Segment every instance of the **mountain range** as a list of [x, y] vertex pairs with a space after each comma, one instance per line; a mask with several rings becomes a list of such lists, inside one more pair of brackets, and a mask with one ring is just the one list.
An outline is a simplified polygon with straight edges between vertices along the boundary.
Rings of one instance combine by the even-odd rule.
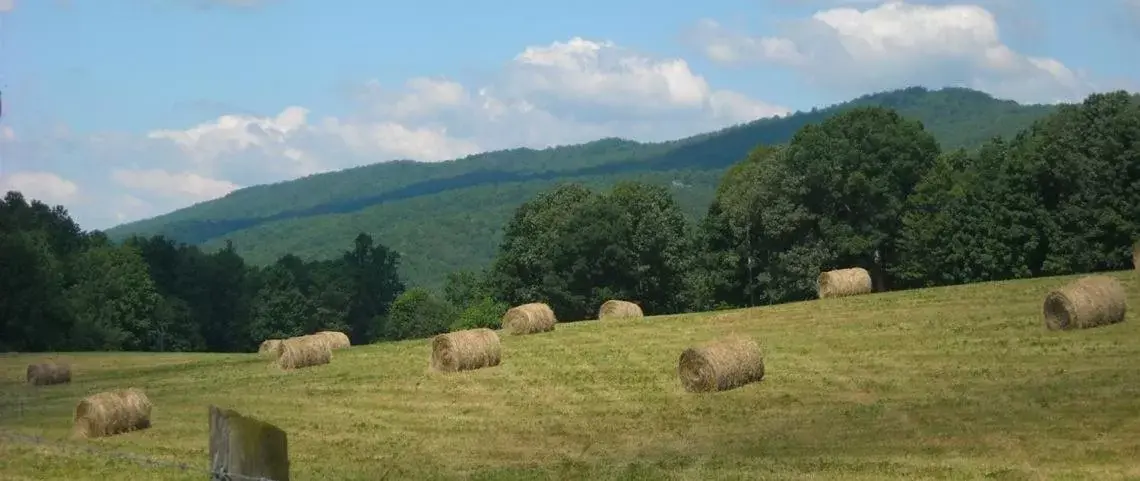
[[484, 268], [495, 255], [503, 227], [519, 204], [558, 183], [575, 182], [601, 190], [620, 180], [632, 180], [667, 185], [692, 221], [701, 218], [724, 171], [758, 145], [785, 143], [801, 128], [853, 107], [880, 106], [894, 109], [902, 115], [919, 120], [937, 138], [944, 150], [975, 147], [995, 136], [1011, 137], [1057, 107], [1049, 105], [1025, 105], [995, 98], [983, 92], [961, 88], [930, 89], [914, 87], [865, 95], [845, 103], [759, 120], [674, 141], [646, 143], [610, 137], [582, 144], [541, 149], [520, 148], [483, 153], [443, 162], [390, 161], [309, 176], [285, 182], [241, 188], [225, 196], [155, 217], [113, 227], [105, 232], [114, 241], [133, 235], [162, 235], [209, 250], [220, 248], [228, 239], [249, 263], [265, 265], [288, 252], [310, 260], [335, 256], [349, 248], [356, 234], [363, 231], [401, 254], [401, 274], [410, 285], [438, 286], [451, 271]]

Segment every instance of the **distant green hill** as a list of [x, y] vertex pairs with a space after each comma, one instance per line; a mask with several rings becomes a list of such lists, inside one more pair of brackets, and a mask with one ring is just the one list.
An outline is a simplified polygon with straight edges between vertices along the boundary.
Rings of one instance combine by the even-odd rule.
[[392, 161], [310, 176], [286, 182], [243, 188], [226, 196], [159, 216], [119, 226], [106, 231], [113, 240], [133, 235], [163, 234], [184, 242], [216, 249], [228, 239], [249, 262], [265, 264], [288, 252], [307, 258], [325, 258], [346, 250], [357, 232], [364, 231], [403, 254], [402, 273], [411, 284], [436, 285], [452, 270], [484, 267], [495, 253], [504, 224], [517, 206], [542, 190], [562, 182], [578, 182], [602, 189], [620, 180], [637, 180], [670, 186], [688, 214], [695, 219], [703, 213], [725, 168], [744, 157], [755, 145], [785, 142], [804, 125], [815, 123], [848, 108], [870, 105], [889, 107], [922, 122], [946, 148], [973, 147], [994, 136], [1011, 136], [1054, 109], [1047, 105], [1024, 106], [969, 89], [951, 88], [933, 91], [917, 87], [868, 95], [831, 107], [760, 120], [714, 132], [669, 142], [645, 143], [609, 138], [583, 144], [537, 150], [523, 148], [485, 153], [445, 162], [431, 163]]

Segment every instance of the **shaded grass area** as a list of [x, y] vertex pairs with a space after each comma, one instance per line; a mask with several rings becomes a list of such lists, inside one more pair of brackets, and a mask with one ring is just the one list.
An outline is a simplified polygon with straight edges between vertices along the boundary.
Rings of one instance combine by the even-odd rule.
[[[207, 465], [207, 404], [214, 403], [273, 423], [288, 431], [293, 479], [469, 479], [492, 480], [555, 479], [1140, 479], [1140, 328], [1134, 312], [1121, 324], [1080, 331], [1054, 332], [1044, 329], [1041, 310], [1045, 292], [1072, 277], [989, 283], [806, 302], [752, 309], [628, 320], [560, 324], [554, 332], [527, 336], [503, 336], [503, 363], [497, 367], [446, 375], [428, 372], [429, 341], [423, 339], [336, 350], [331, 364], [282, 373], [254, 354], [94, 354], [0, 356], [0, 429], [42, 437], [57, 443], [49, 447], [0, 440], [0, 478], [15, 480], [47, 479], [156, 480], [202, 479]], [[733, 334], [753, 335], [765, 350], [767, 373], [764, 381], [726, 392], [697, 395], [683, 391], [675, 371], [680, 352], [689, 345]], [[73, 406], [86, 393], [131, 386], [144, 387], [155, 405], [151, 430], [80, 442], [67, 439]], [[71, 385], [34, 388], [21, 384], [26, 364], [53, 357], [74, 363]], [[79, 452], [77, 446], [134, 453], [201, 468], [191, 473]], [[1140, 299], [1140, 280], [1134, 272], [1118, 272], [1132, 300]]]

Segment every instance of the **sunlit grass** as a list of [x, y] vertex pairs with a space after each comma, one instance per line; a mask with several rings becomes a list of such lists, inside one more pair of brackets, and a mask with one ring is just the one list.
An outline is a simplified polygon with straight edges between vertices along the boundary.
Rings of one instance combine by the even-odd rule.
[[[32, 354], [0, 357], [0, 429], [47, 438], [56, 448], [0, 440], [0, 478], [7, 480], [200, 480], [207, 466], [207, 405], [213, 403], [274, 423], [287, 431], [294, 480], [451, 479], [1140, 479], [1140, 321], [1132, 311], [1125, 323], [1082, 331], [1052, 332], [1044, 329], [1041, 308], [1046, 291], [1072, 278], [1049, 278], [892, 293], [731, 311], [620, 321], [561, 324], [554, 332], [529, 336], [503, 336], [503, 363], [497, 367], [449, 375], [428, 373], [428, 340], [369, 345], [336, 351], [331, 364], [282, 373], [255, 354]], [[698, 395], [683, 391], [676, 373], [678, 357], [685, 346], [729, 334], [753, 335], [766, 351], [766, 380], [727, 392]], [[74, 404], [88, 392], [142, 386], [155, 404], [152, 429], [89, 441], [68, 440]], [[26, 364], [50, 357], [73, 365], [72, 384], [34, 388], [22, 384]], [[79, 445], [193, 464], [199, 472], [141, 466], [75, 450]], [[1140, 280], [1134, 272], [1118, 272], [1133, 301], [1140, 299]]]

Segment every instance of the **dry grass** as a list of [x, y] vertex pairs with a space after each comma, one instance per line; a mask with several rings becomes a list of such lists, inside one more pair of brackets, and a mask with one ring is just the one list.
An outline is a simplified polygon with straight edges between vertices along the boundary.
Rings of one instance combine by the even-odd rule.
[[611, 319], [640, 318], [645, 317], [640, 306], [632, 302], [620, 300], [607, 300], [599, 307], [598, 320]]
[[43, 386], [68, 383], [71, 381], [71, 370], [69, 365], [46, 362], [44, 363], [28, 364], [26, 371], [26, 380], [28, 384], [36, 386]]
[[1079, 278], [1046, 294], [1043, 308], [1046, 327], [1053, 330], [1084, 329], [1123, 322], [1126, 314], [1127, 294], [1123, 285], [1114, 276], [1094, 275]]
[[512, 335], [519, 335], [532, 334], [553, 331], [557, 322], [556, 316], [550, 307], [544, 303], [529, 303], [510, 308], [503, 316], [501, 324], [503, 330]]
[[869, 273], [866, 269], [857, 267], [821, 272], [817, 280], [818, 295], [821, 299], [826, 298], [841, 297], [868, 294], [873, 291], [872, 280]]
[[290, 370], [326, 364], [330, 363], [332, 355], [327, 339], [323, 336], [303, 336], [283, 340], [280, 347], [281, 353], [276, 361], [276, 365], [282, 370]]
[[697, 347], [691, 347], [683, 350], [678, 363], [678, 375], [684, 388], [690, 392], [708, 392], [729, 390], [762, 380], [765, 374], [765, 368], [761, 349], [755, 341], [749, 338], [731, 337], [713, 341]]
[[[551, 335], [502, 337], [503, 363], [495, 368], [432, 376], [425, 368], [426, 339], [338, 349], [336, 363], [283, 374], [255, 354], [89, 353], [52, 355], [52, 359], [73, 365], [73, 383], [38, 390], [22, 381], [25, 366], [44, 357], [33, 354], [0, 357], [0, 430], [42, 436], [63, 446], [51, 449], [0, 440], [0, 480], [201, 480], [204, 475], [95, 456], [71, 449], [73, 444], [207, 466], [207, 405], [223, 405], [286, 430], [295, 480], [455, 479], [488, 480], [746, 480], [1126, 480], [1140, 477], [1140, 324], [1132, 312], [1124, 323], [1063, 333], [1042, 328], [1042, 296], [1072, 277], [1024, 280], [870, 295], [701, 314], [653, 317], [651, 322], [565, 322]], [[762, 382], [731, 390], [697, 395], [687, 393], [677, 379], [678, 355], [684, 348], [735, 335], [761, 340], [767, 372]], [[159, 408], [153, 428], [85, 442], [68, 440], [70, 409], [87, 393], [141, 385]], [[1140, 277], [1129, 271], [1109, 274], [1121, 280], [1131, 300], [1140, 297]]]
[[431, 369], [442, 372], [452, 372], [498, 366], [501, 361], [501, 345], [499, 337], [493, 330], [485, 328], [478, 328], [437, 335], [431, 340], [431, 353], [429, 365]]
[[102, 392], [85, 397], [76, 405], [73, 418], [73, 436], [80, 438], [93, 438], [110, 436], [151, 427], [150, 416], [153, 404], [142, 390], [134, 388], [127, 389]]

